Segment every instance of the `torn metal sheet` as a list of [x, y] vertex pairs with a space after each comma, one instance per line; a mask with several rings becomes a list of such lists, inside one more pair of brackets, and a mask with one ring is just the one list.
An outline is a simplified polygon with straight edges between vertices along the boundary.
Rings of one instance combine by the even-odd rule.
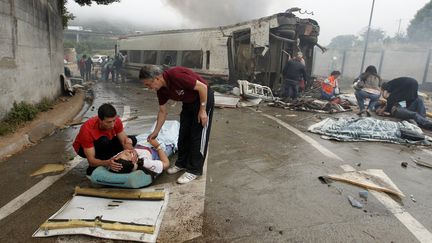
[[240, 101], [238, 104], [240, 107], [246, 107], [255, 106], [259, 105], [262, 101], [262, 99], [260, 98], [252, 98], [254, 99], [249, 99]]
[[[116, 198], [120, 190], [104, 189], [99, 189], [103, 193], [111, 193], [108, 191], [113, 191], [111, 197], [115, 198], [108, 198], [100, 197], [100, 193], [98, 197], [76, 195], [57, 212], [46, 221], [41, 226], [33, 235], [33, 237], [46, 237], [58, 235], [72, 235], [81, 234], [108, 239], [125, 240], [144, 242], [156, 242], [163, 216], [167, 206], [169, 193], [166, 189], [162, 190], [149, 189], [129, 190], [121, 190], [130, 195], [126, 197], [136, 199], [128, 199]], [[140, 197], [136, 198], [137, 195], [144, 195], [154, 193], [160, 193], [164, 194], [161, 200], [144, 200]], [[97, 191], [98, 189], [91, 189]]]
[[221, 107], [232, 108], [236, 108], [240, 98], [236, 97], [233, 97], [220, 94], [215, 94], [214, 99], [215, 97], [215, 107]]
[[31, 177], [48, 173], [58, 172], [62, 172], [65, 170], [65, 166], [62, 164], [46, 164], [42, 166], [42, 167], [35, 171], [30, 175]]
[[321, 134], [323, 139], [332, 139], [340, 141], [378, 141], [402, 144], [406, 143], [411, 144], [415, 144], [430, 145], [431, 138], [426, 136], [424, 140], [414, 141], [409, 139], [404, 134], [408, 132], [412, 138], [412, 134], [417, 134], [420, 136], [424, 136], [422, 130], [417, 126], [406, 121], [398, 122], [378, 119], [370, 117], [364, 117], [362, 118], [327, 118], [309, 127], [307, 131], [314, 133]]
[[406, 197], [403, 193], [391, 180], [382, 170], [376, 169], [370, 169], [363, 171], [353, 171], [341, 174], [332, 174], [327, 176], [331, 179], [345, 182], [359, 186], [369, 189], [389, 193], [395, 195], [399, 197]]

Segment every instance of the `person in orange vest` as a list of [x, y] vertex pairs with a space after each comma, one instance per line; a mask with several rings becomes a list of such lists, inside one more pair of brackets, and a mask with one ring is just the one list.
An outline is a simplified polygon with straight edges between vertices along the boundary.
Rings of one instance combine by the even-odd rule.
[[328, 78], [324, 80], [321, 84], [322, 90], [322, 96], [321, 94], [322, 99], [326, 100], [330, 100], [334, 98], [335, 96], [335, 89], [338, 88], [337, 78], [342, 74], [338, 71], [333, 71]]

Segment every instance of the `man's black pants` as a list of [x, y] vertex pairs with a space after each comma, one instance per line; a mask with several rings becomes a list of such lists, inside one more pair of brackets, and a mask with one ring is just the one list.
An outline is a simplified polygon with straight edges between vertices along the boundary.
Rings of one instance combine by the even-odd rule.
[[179, 167], [185, 168], [187, 172], [197, 175], [202, 175], [203, 166], [207, 154], [208, 142], [211, 128], [214, 104], [214, 95], [212, 90], [208, 87], [206, 110], [208, 117], [208, 123], [207, 127], [203, 127], [198, 121], [198, 114], [200, 107], [200, 103], [199, 99], [193, 103], [183, 103], [182, 110], [180, 116], [180, 126], [178, 142], [178, 159], [175, 164]]
[[[113, 137], [111, 140], [107, 137], [102, 135], [99, 139], [94, 142], [95, 154], [96, 152], [95, 158], [102, 160], [107, 160], [111, 158], [125, 149], [123, 147], [117, 136]], [[86, 158], [86, 156], [82, 147], [81, 146], [78, 152], [78, 155], [84, 158]], [[96, 167], [89, 166], [87, 169], [87, 175], [91, 175], [91, 174]], [[135, 136], [127, 136], [132, 139], [133, 145], [134, 146], [135, 146], [137, 142], [137, 140]]]

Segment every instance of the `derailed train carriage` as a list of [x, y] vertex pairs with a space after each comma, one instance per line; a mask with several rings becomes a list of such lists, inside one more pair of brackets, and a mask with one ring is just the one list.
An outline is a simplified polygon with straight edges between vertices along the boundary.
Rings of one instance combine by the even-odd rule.
[[280, 73], [287, 59], [287, 55], [295, 55], [299, 52], [303, 53], [307, 72], [311, 74], [314, 51], [314, 47], [317, 43], [319, 32], [319, 26], [316, 21], [308, 18], [302, 19], [291, 13], [279, 13], [270, 16], [233, 25], [214, 28], [162, 31], [127, 36], [119, 38], [117, 45], [117, 50], [128, 55], [128, 59], [125, 67], [129, 76], [137, 77], [139, 70], [143, 64], [150, 64], [188, 67], [204, 76], [217, 76], [234, 81], [241, 79], [268, 86], [274, 90], [280, 87], [281, 77]]

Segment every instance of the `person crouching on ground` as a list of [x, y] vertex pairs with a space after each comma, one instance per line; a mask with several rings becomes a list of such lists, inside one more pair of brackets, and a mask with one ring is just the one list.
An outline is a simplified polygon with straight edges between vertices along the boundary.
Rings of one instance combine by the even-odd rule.
[[378, 115], [389, 115], [403, 120], [414, 121], [418, 126], [432, 131], [432, 121], [426, 118], [426, 109], [423, 100], [418, 95], [418, 83], [415, 79], [407, 77], [401, 77], [382, 84], [381, 88], [382, 90], [382, 95], [386, 100], [382, 107], [376, 110]]
[[[365, 115], [370, 116], [370, 111], [375, 111], [376, 104], [379, 99], [381, 93], [380, 89], [381, 83], [381, 78], [378, 74], [375, 66], [370, 65], [366, 68], [365, 72], [360, 75], [358, 79], [354, 82], [353, 87], [355, 90], [355, 95], [360, 111], [356, 114], [362, 117], [362, 114], [367, 114]], [[369, 99], [369, 104], [366, 110], [364, 103], [365, 99]]]
[[327, 100], [332, 100], [334, 97], [335, 99], [335, 90], [338, 86], [337, 80], [341, 73], [338, 71], [333, 71], [328, 78], [324, 80], [321, 84], [322, 89], [321, 94], [322, 99]]
[[158, 66], [150, 65], [143, 66], [139, 73], [139, 78], [145, 86], [152, 90], [156, 90], [159, 103], [159, 110], [156, 125], [154, 131], [148, 136], [148, 140], [156, 138], [166, 119], [167, 115], [167, 100], [183, 101], [182, 110], [180, 116], [180, 126], [178, 142], [178, 158], [175, 164], [167, 170], [168, 174], [173, 174], [183, 170], [187, 170], [184, 174], [178, 178], [177, 183], [182, 184], [187, 183], [202, 175], [203, 166], [207, 153], [208, 141], [211, 127], [214, 103], [214, 97], [213, 92], [208, 85], [207, 81], [200, 76], [189, 69], [184, 67], [173, 67], [163, 72]]
[[134, 150], [134, 147], [137, 141], [135, 136], [127, 136], [124, 130], [123, 125], [114, 107], [110, 104], [104, 103], [98, 109], [98, 115], [91, 118], [82, 125], [79, 132], [74, 141], [73, 147], [77, 154], [82, 157], [87, 159], [89, 163], [87, 170], [87, 175], [91, 175], [95, 168], [99, 166], [104, 166], [114, 171], [119, 171], [122, 169], [122, 165], [114, 161], [114, 156], [124, 150]]
[[[147, 173], [155, 177], [160, 174], [169, 167], [169, 160], [166, 154], [157, 140], [151, 138], [149, 141], [152, 147], [145, 146], [139, 144], [135, 146], [135, 150], [124, 150], [115, 156], [113, 160], [122, 165], [122, 169], [118, 171], [111, 171], [117, 173], [129, 173], [138, 170], [142, 170]], [[157, 153], [159, 159], [153, 159], [152, 151]]]

